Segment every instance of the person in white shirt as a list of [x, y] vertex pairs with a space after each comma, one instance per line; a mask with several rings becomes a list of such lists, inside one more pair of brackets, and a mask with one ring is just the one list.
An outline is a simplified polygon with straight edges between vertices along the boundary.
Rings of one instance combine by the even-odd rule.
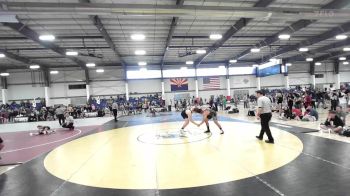
[[272, 135], [269, 127], [269, 123], [271, 119], [272, 115], [271, 106], [271, 100], [267, 97], [266, 97], [264, 92], [260, 90], [259, 89], [256, 93], [258, 98], [257, 102], [258, 104], [258, 108], [256, 116], [257, 116], [257, 119], [260, 119], [261, 123], [261, 130], [259, 136], [256, 136], [257, 139], [262, 140], [265, 132], [268, 137], [268, 140], [265, 140], [266, 143], [270, 143], [272, 144], [274, 143], [274, 139]]
[[73, 118], [69, 113], [65, 113], [65, 123], [61, 126], [64, 128], [69, 128], [69, 130], [74, 130], [74, 120]]

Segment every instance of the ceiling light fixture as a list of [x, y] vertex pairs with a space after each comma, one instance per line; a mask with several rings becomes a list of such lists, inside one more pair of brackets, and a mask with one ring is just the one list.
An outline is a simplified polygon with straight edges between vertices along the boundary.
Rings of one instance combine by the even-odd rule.
[[310, 49], [307, 48], [299, 48], [299, 52], [306, 52]]
[[347, 38], [349, 36], [342, 34], [338, 35], [336, 37], [337, 40], [343, 40]]
[[6, 55], [1, 53], [0, 54], [0, 58], [2, 58], [6, 57]]
[[339, 57], [340, 62], [341, 61], [345, 61], [346, 59], [346, 57]]
[[342, 63], [344, 64], [342, 65], [348, 65], [350, 63], [346, 61]]
[[104, 69], [96, 69], [96, 72], [99, 73], [103, 73], [104, 71]]
[[136, 50], [135, 53], [135, 55], [145, 55], [146, 53], [146, 51], [144, 50]]
[[138, 62], [138, 65], [141, 66], [146, 66], [147, 64], [147, 62]]
[[260, 49], [258, 48], [253, 48], [250, 50], [252, 53], [256, 53], [260, 52]]
[[38, 65], [30, 65], [29, 68], [32, 69], [39, 69], [41, 67]]
[[182, 67], [179, 69], [183, 70], [187, 70], [189, 68], [185, 67]]
[[306, 58], [307, 63], [308, 62], [312, 62], [313, 60], [313, 58]]
[[282, 34], [277, 37], [280, 37], [278, 38], [282, 40], [286, 40], [290, 39], [291, 36], [288, 34]]
[[315, 65], [318, 66], [322, 65], [322, 63], [320, 62], [316, 62]]
[[206, 52], [206, 50], [198, 49], [200, 50], [196, 50], [196, 53], [199, 54], [205, 54]]
[[186, 61], [187, 66], [188, 65], [191, 65], [195, 63], [192, 61]]
[[260, 65], [254, 64], [253, 63], [253, 67], [255, 67], [255, 68], [259, 66]]
[[11, 75], [9, 73], [5, 72], [1, 73], [0, 72], [0, 76], [4, 76], [5, 77]]
[[345, 47], [344, 49], [343, 47], [343, 51], [350, 51], [350, 48], [349, 47]]
[[67, 51], [66, 54], [68, 56], [77, 56], [78, 54], [78, 52], [76, 51]]
[[212, 34], [208, 37], [212, 40], [218, 40], [222, 38], [222, 35], [220, 34]]
[[145, 35], [141, 34], [132, 34], [131, 37], [131, 39], [136, 41], [140, 41], [145, 39]]
[[94, 63], [88, 63], [87, 62], [86, 67], [95, 67], [97, 65]]
[[229, 60], [229, 63], [237, 63], [237, 60], [236, 59], [233, 59]]
[[288, 66], [292, 66], [292, 63], [287, 63], [284, 65]]
[[54, 41], [55, 40], [55, 36], [53, 35], [40, 35], [39, 38], [40, 40], [45, 41]]
[[56, 70], [52, 70], [51, 72], [50, 70], [50, 74], [58, 74], [60, 72]]

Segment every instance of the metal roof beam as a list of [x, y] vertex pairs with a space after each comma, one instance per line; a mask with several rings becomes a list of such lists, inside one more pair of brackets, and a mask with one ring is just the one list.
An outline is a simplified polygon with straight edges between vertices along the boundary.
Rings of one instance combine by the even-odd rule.
[[[292, 18], [296, 20], [305, 19], [315, 20], [324, 18], [329, 19], [330, 16], [335, 19], [349, 19], [350, 11], [346, 9], [334, 9], [338, 6], [344, 5], [346, 0], [335, 0], [339, 3], [332, 3], [331, 9], [323, 8], [304, 8], [282, 7], [269, 7], [262, 9], [262, 7], [217, 6], [209, 6], [187, 5], [182, 6], [172, 5], [137, 4], [133, 4], [91, 3], [55, 3], [33, 2], [29, 3], [25, 2], [2, 2], [1, 4], [8, 7], [8, 10], [1, 12], [4, 14], [23, 14], [40, 15], [44, 14], [63, 15], [71, 14], [90, 15], [135, 15], [152, 16], [156, 15], [161, 16], [175, 16], [180, 17], [184, 15], [191, 16], [206, 16], [210, 15], [210, 17], [236, 17], [257, 18], [278, 19], [289, 20]], [[266, 3], [261, 1], [260, 6]], [[264, 0], [267, 2], [271, 0]]]
[[[300, 20], [296, 22], [285, 28], [272, 36], [272, 37], [264, 39], [265, 40], [261, 41], [253, 47], [261, 48], [269, 45], [279, 40], [278, 36], [283, 33], [290, 34], [310, 25], [313, 21], [307, 20]], [[239, 54], [229, 59], [235, 58], [233, 59], [240, 59], [249, 54], [250, 54], [251, 51], [250, 50], [251, 48], [245, 50]]]
[[[278, 55], [284, 54], [288, 52], [296, 50], [299, 48], [304, 47], [315, 44], [328, 39], [333, 38], [337, 35], [345, 32], [349, 32], [350, 30], [350, 22], [346, 23], [341, 25], [342, 26], [336, 27], [326, 32], [295, 45], [286, 46], [271, 55], [271, 57], [280, 56]], [[319, 52], [331, 49], [330, 47], [334, 47], [336, 45], [332, 44], [331, 44], [324, 47], [322, 47], [318, 50], [314, 50], [313, 52]], [[348, 40], [345, 42], [339, 42], [336, 44], [341, 45], [343, 44], [341, 43], [347, 43], [349, 42]]]
[[[255, 47], [264, 47], [269, 45], [279, 40], [278, 36], [281, 34], [290, 34], [294, 32], [298, 31], [303, 28], [306, 27], [316, 21], [312, 20], [300, 20], [287, 27], [275, 34], [272, 38], [268, 38], [262, 41], [255, 45]], [[322, 5], [322, 9], [339, 9], [344, 7], [349, 4], [350, 4], [350, 1], [346, 0], [333, 0], [333, 1], [323, 6]], [[231, 58], [239, 59], [245, 56], [250, 53], [250, 49], [248, 49], [235, 56]], [[298, 47], [297, 46], [290, 47], [291, 51], [294, 47]], [[318, 38], [313, 38], [315, 39], [314, 42]]]
[[[3, 25], [8, 27], [17, 32], [46, 48], [48, 48], [57, 53], [63, 56], [67, 56], [65, 54], [65, 49], [61, 48], [57, 45], [53, 43], [49, 42], [44, 42], [39, 39], [39, 34], [24, 24], [20, 22], [18, 23], [2, 23]], [[70, 59], [73, 61], [81, 67], [82, 69], [87, 70], [85, 62], [75, 57], [69, 56], [66, 57]], [[89, 82], [89, 78], [87, 74], [86, 81], [88, 84]]]
[[[161, 59], [160, 66], [161, 70], [164, 70], [163, 69], [165, 57], [166, 57], [167, 50], [168, 50], [175, 30], [179, 19], [178, 17], [173, 17], [172, 20], [169, 30], [163, 54]], [[176, 3], [177, 6], [183, 6], [184, 2], [184, 0], [177, 0]], [[162, 75], [163, 73], [163, 71], [162, 71]]]
[[[202, 55], [197, 59], [195, 61], [195, 67], [196, 67], [201, 64], [203, 60], [216, 50], [222, 46], [223, 46], [225, 42], [229, 40], [233, 35], [247, 25], [252, 19], [245, 18], [241, 18], [225, 32], [221, 39], [216, 41], [212, 46], [207, 49], [207, 53], [203, 55]], [[275, 0], [260, 0], [253, 6], [256, 7], [265, 7], [267, 6]]]
[[[346, 46], [350, 45], [350, 39], [346, 39], [348, 40], [341, 41], [327, 45], [324, 46], [310, 51], [305, 53], [301, 53], [301, 55], [295, 55], [285, 59], [289, 62], [293, 62], [296, 61], [305, 60], [305, 55], [307, 56], [311, 56], [316, 54], [322, 52], [332, 49]], [[326, 55], [324, 56], [328, 56], [330, 55]], [[343, 54], [345, 54], [344, 52]]]

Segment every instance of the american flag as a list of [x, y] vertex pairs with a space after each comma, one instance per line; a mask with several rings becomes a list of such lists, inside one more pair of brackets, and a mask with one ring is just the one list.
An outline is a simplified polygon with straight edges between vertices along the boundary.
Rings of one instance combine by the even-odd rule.
[[215, 77], [209, 76], [211, 77], [204, 77], [203, 80], [203, 88], [206, 89], [220, 89], [220, 79], [219, 77]]
[[182, 78], [177, 78], [173, 79], [170, 79], [171, 87], [171, 91], [175, 91], [188, 90], [188, 79]]

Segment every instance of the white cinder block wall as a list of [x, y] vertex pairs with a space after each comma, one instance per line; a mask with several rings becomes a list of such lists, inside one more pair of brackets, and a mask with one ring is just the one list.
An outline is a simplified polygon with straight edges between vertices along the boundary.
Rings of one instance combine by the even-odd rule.
[[[14, 100], [33, 99], [39, 97], [44, 97], [43, 79], [38, 71], [34, 72], [28, 72], [28, 70], [14, 70], [8, 78], [8, 100]], [[50, 95], [52, 104], [69, 104], [73, 98], [86, 97], [86, 90], [68, 90], [68, 84], [84, 84], [85, 78], [84, 71], [75, 69], [71, 70], [60, 71], [58, 75], [51, 75], [51, 82]], [[118, 94], [125, 94], [125, 83], [123, 80], [124, 73], [122, 69], [106, 69], [104, 73], [97, 73], [93, 70], [90, 71], [90, 94], [93, 96], [101, 96], [103, 97], [114, 96]], [[145, 79], [143, 80], [128, 80], [130, 97], [157, 93], [161, 93], [161, 79]], [[311, 83], [311, 77], [309, 73], [309, 64], [295, 64], [289, 68], [289, 81], [291, 86], [300, 85], [307, 85]], [[237, 76], [230, 76], [231, 95], [236, 90], [241, 89], [248, 90], [251, 94], [256, 90], [257, 82], [255, 75], [241, 75]], [[333, 72], [333, 65], [329, 63], [320, 66], [316, 66], [315, 71], [316, 74], [324, 74], [324, 78], [317, 78], [316, 82], [318, 86], [332, 84], [336, 81]], [[200, 96], [207, 99], [212, 95], [227, 95], [227, 85], [225, 75], [220, 77], [221, 88], [217, 90], [205, 90], [202, 86], [203, 81], [202, 77], [198, 77], [199, 93]], [[165, 97], [168, 101], [173, 98], [176, 94], [187, 94], [192, 97], [195, 96], [195, 78], [188, 78], [189, 82], [189, 88], [188, 92], [171, 92], [169, 79], [164, 79], [165, 87]], [[261, 84], [262, 88], [266, 87], [275, 88], [280, 88], [285, 86], [285, 78], [283, 74], [261, 78]], [[350, 66], [340, 65], [340, 78], [341, 82], [350, 82]]]

